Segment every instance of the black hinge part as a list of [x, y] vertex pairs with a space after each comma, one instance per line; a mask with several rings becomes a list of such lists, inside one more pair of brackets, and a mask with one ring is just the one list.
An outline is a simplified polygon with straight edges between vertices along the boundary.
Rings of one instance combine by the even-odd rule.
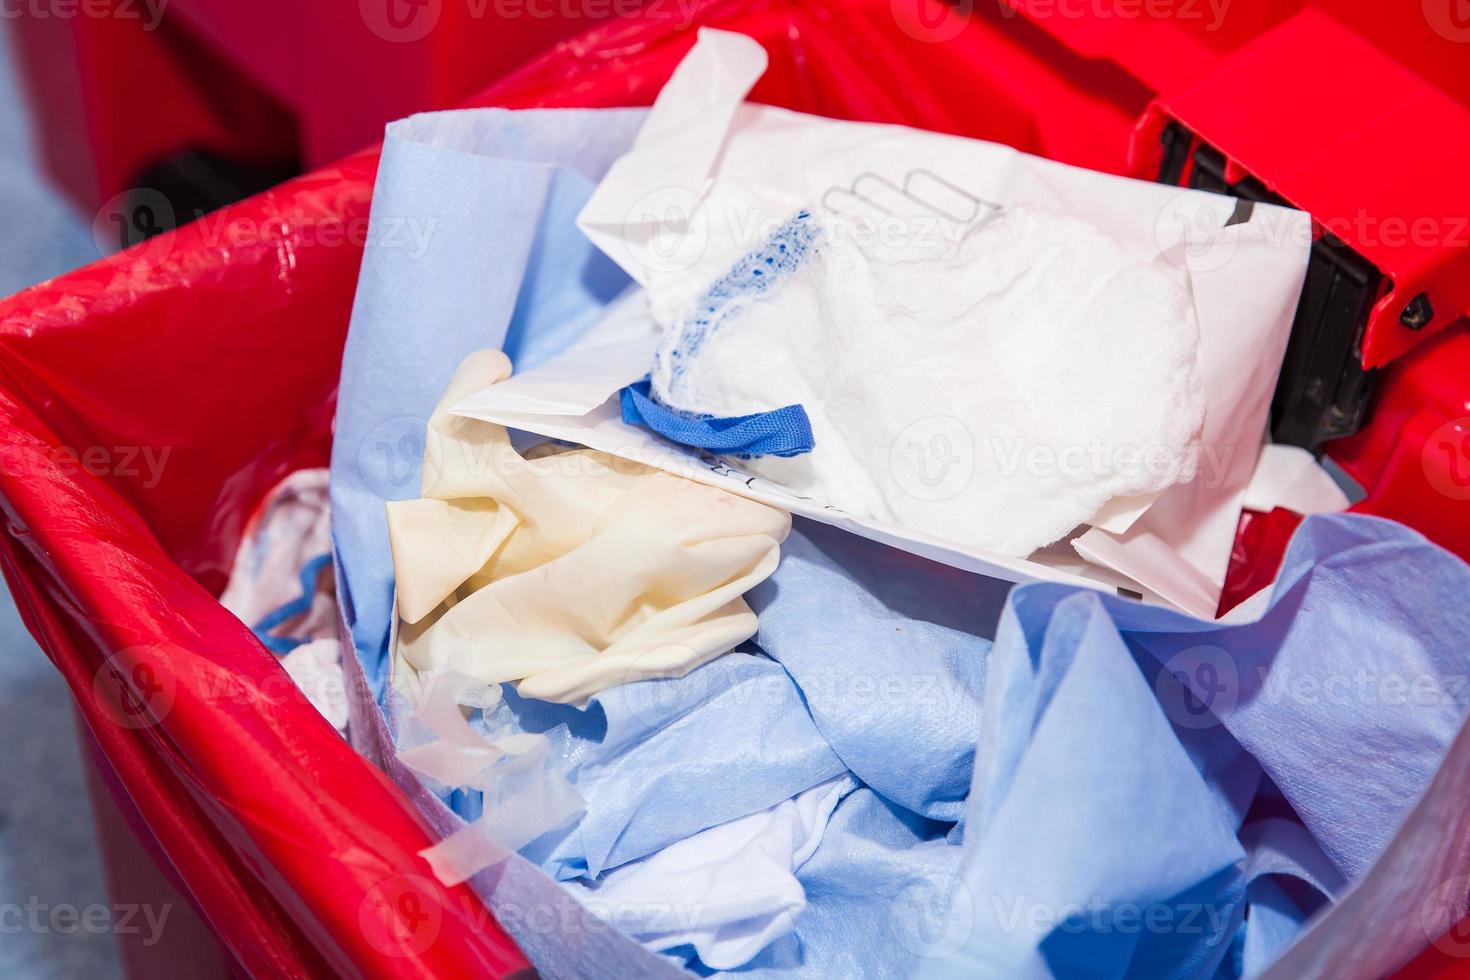
[[[1378, 372], [1361, 366], [1361, 343], [1371, 310], [1384, 284], [1380, 270], [1330, 233], [1324, 233], [1313, 243], [1306, 277], [1271, 408], [1271, 430], [1273, 441], [1319, 451], [1324, 442], [1356, 433], [1366, 422], [1377, 387]], [[1161, 183], [1180, 184], [1188, 167], [1187, 186], [1233, 196], [1242, 202], [1290, 205], [1252, 176], [1233, 183], [1227, 181], [1224, 154], [1199, 141], [1183, 126], [1173, 121], [1162, 132], [1163, 156], [1158, 178]]]

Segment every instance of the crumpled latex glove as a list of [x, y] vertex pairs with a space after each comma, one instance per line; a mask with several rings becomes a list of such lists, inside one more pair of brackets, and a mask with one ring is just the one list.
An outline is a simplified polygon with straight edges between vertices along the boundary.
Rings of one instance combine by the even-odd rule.
[[417, 672], [456, 671], [486, 683], [515, 681], [522, 697], [581, 704], [598, 691], [634, 680], [682, 675], [733, 648], [756, 632], [757, 619], [741, 596], [773, 572], [790, 525], [789, 514], [726, 492], [592, 450], [574, 449], [530, 459], [518, 454], [504, 427], [451, 416], [450, 409], [472, 391], [505, 379], [511, 363], [500, 351], [480, 351], [465, 359], [430, 421], [419, 500], [388, 503], [388, 522], [398, 588], [398, 666]]

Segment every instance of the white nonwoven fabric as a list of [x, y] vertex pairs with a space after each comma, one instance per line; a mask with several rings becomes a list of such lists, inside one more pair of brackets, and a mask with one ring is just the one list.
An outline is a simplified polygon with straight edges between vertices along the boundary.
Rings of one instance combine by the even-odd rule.
[[335, 638], [322, 638], [312, 640], [282, 656], [281, 664], [295, 685], [332, 726], [340, 732], [346, 732], [349, 720], [349, 714], [343, 669], [341, 662], [341, 642]]
[[[273, 487], [249, 520], [233, 563], [230, 578], [220, 598], [221, 604], [251, 627], [276, 611], [303, 598], [301, 574], [310, 562], [331, 552], [328, 469], [318, 468], [296, 470]], [[330, 574], [319, 575], [308, 609], [276, 630], [302, 640], [337, 638], [337, 609]]]
[[758, 622], [741, 596], [773, 572], [790, 525], [789, 514], [727, 492], [592, 450], [572, 449], [530, 459], [519, 455], [502, 426], [450, 416], [447, 409], [469, 393], [508, 377], [511, 364], [498, 350], [473, 353], [460, 368], [430, 422], [420, 499], [388, 503], [388, 522], [398, 593], [397, 665], [415, 673], [458, 672], [485, 684], [515, 681], [522, 697], [579, 704], [600, 690], [634, 680], [678, 676], [734, 648], [754, 633]]
[[[679, 409], [724, 417], [743, 416], [800, 403], [810, 417], [816, 448], [806, 456], [744, 460], [740, 466], [797, 493], [859, 516], [879, 519], [1016, 558], [1057, 541], [1116, 498], [1149, 497], [1195, 476], [1205, 401], [1198, 362], [1199, 330], [1185, 276], [1165, 262], [1141, 262], [1092, 224], [1038, 206], [1022, 205], [1003, 210], [966, 235], [959, 226], [911, 219], [885, 224], [819, 209], [798, 212], [675, 316], [655, 359], [652, 381], [657, 400]], [[743, 227], [739, 221], [709, 221], [710, 252], [727, 254]], [[742, 208], [738, 189], [710, 192], [728, 214], [760, 208], [754, 198]]]
[[844, 795], [856, 786], [855, 780], [844, 774], [771, 808], [706, 830], [645, 858], [608, 871], [597, 883], [578, 880], [563, 885], [601, 918], [653, 949], [663, 951], [687, 946], [695, 948], [701, 962], [710, 969], [729, 970], [742, 966], [776, 940], [790, 933], [806, 906], [806, 895], [795, 873], [817, 849], [831, 815]]
[[292, 472], [271, 490], [247, 526], [220, 603], [252, 628], [283, 607], [301, 604], [304, 610], [269, 631], [302, 643], [280, 656], [281, 665], [297, 687], [338, 732], [347, 731], [348, 709], [337, 624], [337, 604], [330, 573], [317, 573], [310, 592], [303, 594], [302, 571], [331, 551], [327, 469], [305, 469]]

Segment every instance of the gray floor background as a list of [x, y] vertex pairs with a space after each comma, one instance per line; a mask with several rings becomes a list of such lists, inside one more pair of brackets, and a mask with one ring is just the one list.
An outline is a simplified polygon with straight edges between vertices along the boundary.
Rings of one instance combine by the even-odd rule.
[[[86, 797], [67, 688], [20, 622], [7, 591], [0, 589], [0, 977], [13, 980], [86, 977], [101, 980], [121, 976], [111, 935], [32, 928], [26, 906], [69, 904], [79, 909], [108, 902]], [[88, 219], [75, 214], [41, 175], [35, 162], [23, 95], [16, 78], [11, 36], [6, 29], [0, 48], [0, 216], [0, 295], [7, 295], [98, 258]]]

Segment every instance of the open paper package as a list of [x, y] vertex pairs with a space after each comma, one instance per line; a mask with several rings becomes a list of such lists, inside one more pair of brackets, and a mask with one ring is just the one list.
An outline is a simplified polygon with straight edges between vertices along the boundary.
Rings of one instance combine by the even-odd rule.
[[[669, 83], [628, 154], [615, 163], [577, 219], [579, 227], [636, 282], [677, 291], [679, 279], [728, 267], [735, 259], [706, 225], [764, 229], [782, 215], [748, 204], [734, 212], [704, 201], [715, 180], [782, 188], [797, 201], [816, 202], [873, 176], [898, 184], [917, 166], [978, 199], [998, 205], [1038, 204], [1086, 219], [1107, 232], [1141, 261], [1172, 264], [1188, 283], [1200, 329], [1200, 366], [1207, 405], [1197, 477], [1161, 498], [1115, 499], [1064, 547], [1013, 559], [878, 520], [845, 514], [704, 455], [685, 452], [621, 421], [613, 395], [648, 372], [660, 330], [646, 314], [647, 296], [633, 296], [557, 358], [463, 400], [453, 412], [589, 446], [733, 489], [780, 507], [962, 568], [1015, 581], [1049, 580], [1117, 584], [1198, 616], [1214, 615], [1243, 498], [1255, 469], [1274, 383], [1304, 275], [1310, 238], [1308, 215], [1263, 205], [1243, 224], [1225, 225], [1232, 212], [1214, 195], [1117, 178], [1032, 157], [999, 145], [892, 127], [824, 120], [742, 102], [766, 64], [759, 46], [734, 40], [706, 42]], [[951, 425], [924, 417], [899, 420], [912, 446], [938, 468]], [[1031, 445], [977, 445], [961, 431], [950, 452], [987, 453], [1003, 464], [1008, 453], [1024, 465]], [[1317, 509], [1340, 509], [1328, 482], [1320, 492]], [[439, 119], [430, 126], [474, 126], [471, 120]]]
[[[423, 856], [441, 880], [471, 884], [546, 977], [744, 974], [778, 976], [1376, 976], [1400, 966], [1462, 915], [1470, 836], [1457, 814], [1469, 780], [1464, 593], [1470, 569], [1401, 526], [1344, 514], [1349, 499], [1306, 451], [1264, 444], [1270, 402], [1307, 265], [1309, 215], [1074, 168], [983, 141], [793, 113], [744, 101], [767, 64], [762, 47], [743, 36], [705, 30], [651, 110], [470, 110], [415, 117], [390, 126], [372, 209], [375, 229], [417, 216], [432, 232], [419, 242], [370, 235], [344, 364], [331, 478], [333, 536], [355, 744], [406, 788], [445, 839]], [[1029, 264], [1079, 276], [1084, 244], [1106, 241], [1109, 283], [1152, 283], [1189, 341], [1185, 368], [1127, 331], [1153, 314], [1143, 298], [1110, 319], [1081, 296], [948, 298], [999, 310], [974, 393], [925, 391], [949, 347], [897, 349], [870, 383], [895, 392], [872, 422], [834, 406], [769, 404], [733, 421], [667, 398], [783, 288], [783, 317], [818, 310], [850, 329], [863, 301], [828, 297], [806, 249], [851, 206], [877, 217], [860, 228], [937, 234], [892, 262], [919, 291], [959, 288], [921, 273], [925, 260], [1004, 266], [1013, 230], [1071, 221]], [[1104, 494], [1074, 519], [1046, 490], [1068, 466], [1148, 460], [1154, 445], [1039, 444], [1024, 425], [1007, 437], [1011, 409], [1085, 418], [1155, 376], [1186, 378], [1189, 398], [1154, 400], [1179, 466], [1140, 492]], [[1070, 531], [1026, 545], [990, 549], [884, 510], [892, 492], [952, 510], [978, 482], [1006, 480], [1037, 495], [1011, 524], [1049, 507]], [[1216, 618], [1240, 512], [1277, 507], [1307, 514], [1274, 586]], [[842, 425], [867, 425], [892, 459], [874, 506], [839, 506], [846, 483], [828, 448]], [[791, 351], [767, 338], [725, 351], [757, 379], [823, 375], [792, 329]], [[1068, 305], [1099, 330], [1046, 335], [1048, 302]], [[696, 313], [740, 277], [758, 289], [706, 322]], [[1049, 281], [1019, 275], [1007, 289], [1045, 293]], [[752, 428], [765, 443], [718, 442]]]

